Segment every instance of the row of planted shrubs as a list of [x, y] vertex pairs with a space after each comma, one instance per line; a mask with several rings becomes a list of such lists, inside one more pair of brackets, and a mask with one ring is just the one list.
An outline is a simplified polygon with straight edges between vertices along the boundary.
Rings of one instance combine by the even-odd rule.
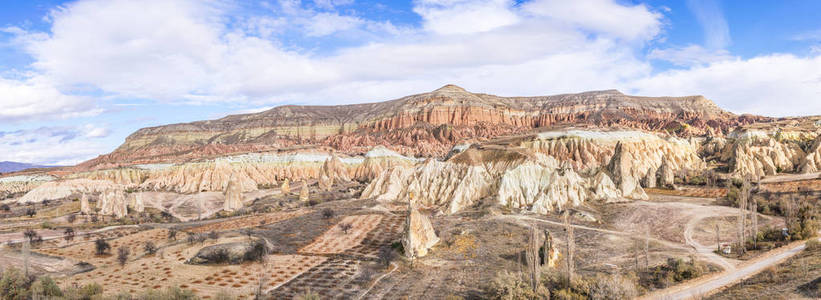
[[[201, 299], [191, 291], [173, 287], [162, 290], [148, 290], [135, 294], [122, 293], [111, 296], [103, 296], [103, 287], [95, 282], [84, 285], [70, 285], [62, 290], [51, 277], [45, 276], [37, 278], [32, 276], [26, 277], [23, 272], [15, 268], [9, 268], [4, 271], [0, 280], [0, 298], [6, 300], [50, 299], [81, 300], [104, 300], [108, 299], [125, 300], [137, 299], [142, 300], [188, 300]], [[214, 299], [221, 300], [235, 299], [226, 292], [222, 292]]]

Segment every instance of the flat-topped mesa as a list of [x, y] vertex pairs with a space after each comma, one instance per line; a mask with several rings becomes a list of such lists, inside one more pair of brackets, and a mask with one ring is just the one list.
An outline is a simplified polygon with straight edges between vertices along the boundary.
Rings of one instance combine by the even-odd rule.
[[701, 96], [675, 97], [638, 97], [611, 90], [549, 96], [525, 97], [505, 97], [469, 92], [457, 86], [447, 85], [434, 91], [383, 102], [330, 106], [308, 106], [288, 105], [253, 114], [232, 115], [216, 120], [143, 128], [134, 133], [115, 151], [79, 165], [79, 169], [97, 169], [139, 163], [181, 161], [230, 154], [294, 148], [329, 147], [343, 154], [353, 155], [363, 153], [377, 145], [384, 145], [404, 155], [432, 157], [442, 157], [456, 144], [462, 141], [526, 133], [536, 128], [560, 125], [587, 125], [603, 127], [624, 127], [655, 131], [674, 131], [680, 135], [723, 134], [736, 125], [755, 121], [761, 117], [737, 116], [720, 109], [711, 101]]

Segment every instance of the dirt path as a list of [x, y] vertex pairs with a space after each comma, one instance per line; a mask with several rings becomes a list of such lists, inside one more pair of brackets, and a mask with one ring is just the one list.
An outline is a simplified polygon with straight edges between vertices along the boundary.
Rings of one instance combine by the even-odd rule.
[[[494, 218], [505, 220], [519, 221], [523, 220], [540, 222], [560, 226], [564, 226], [564, 223], [527, 216], [519, 215], [501, 215]], [[636, 234], [633, 233], [617, 231], [575, 224], [571, 224], [572, 227], [577, 229], [588, 230], [611, 234], [623, 236], [631, 238], [635, 238]], [[649, 240], [672, 248], [690, 250], [690, 248], [681, 244], [651, 237]], [[642, 241], [645, 237], [641, 237]]]
[[691, 283], [687, 283], [664, 290], [658, 291], [643, 297], [640, 299], [663, 299], [667, 300], [688, 299], [697, 299], [711, 294], [723, 287], [728, 286], [743, 279], [750, 277], [799, 253], [805, 248], [806, 241], [786, 246], [772, 251], [748, 262], [734, 270], [727, 271], [711, 276], [697, 280]]
[[703, 246], [697, 240], [693, 238], [693, 232], [697, 224], [707, 217], [720, 216], [717, 214], [713, 215], [707, 215], [699, 216], [689, 220], [685, 228], [684, 234], [686, 243], [694, 248], [694, 249], [700, 256], [709, 261], [720, 266], [726, 270], [735, 270], [735, 265], [727, 260], [727, 259], [713, 252], [713, 249], [717, 249], [717, 245]]

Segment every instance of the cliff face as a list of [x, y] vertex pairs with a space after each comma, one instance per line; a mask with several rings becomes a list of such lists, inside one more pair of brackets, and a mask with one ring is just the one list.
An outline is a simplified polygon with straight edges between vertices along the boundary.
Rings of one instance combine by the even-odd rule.
[[[361, 198], [374, 198], [381, 201], [411, 201], [408, 195], [415, 195], [413, 202], [429, 208], [437, 208], [446, 213], [455, 213], [489, 199], [496, 205], [527, 210], [537, 213], [545, 213], [583, 204], [587, 201], [616, 202], [631, 199], [648, 199], [642, 187], [656, 182], [658, 174], [672, 175], [672, 171], [686, 168], [694, 170], [704, 169], [706, 165], [697, 155], [698, 143], [676, 138], [664, 139], [654, 134], [635, 131], [575, 131], [548, 132], [520, 138], [519, 147], [504, 147], [492, 144], [482, 145], [478, 149], [470, 148], [444, 161], [428, 160], [413, 167], [396, 167], [386, 170], [372, 181], [362, 193]], [[661, 183], [668, 179], [662, 176]]]
[[455, 86], [449, 85], [432, 92], [410, 96], [386, 102], [335, 106], [282, 106], [261, 113], [229, 116], [221, 119], [140, 129], [127, 138], [125, 143], [112, 153], [81, 164], [80, 168], [89, 169], [105, 168], [125, 164], [176, 161], [235, 153], [299, 147], [329, 147], [349, 155], [363, 153], [377, 145], [384, 145], [402, 154], [416, 156], [444, 156], [457, 142], [475, 139], [484, 139], [527, 132], [535, 128], [571, 124], [584, 124], [607, 127], [618, 126], [649, 130], [670, 130], [684, 135], [726, 132], [731, 126], [748, 123], [760, 118], [746, 116], [739, 117], [720, 109], [712, 102], [700, 96], [680, 97], [639, 97], [626, 95], [614, 90], [539, 97], [505, 97], [471, 93]]

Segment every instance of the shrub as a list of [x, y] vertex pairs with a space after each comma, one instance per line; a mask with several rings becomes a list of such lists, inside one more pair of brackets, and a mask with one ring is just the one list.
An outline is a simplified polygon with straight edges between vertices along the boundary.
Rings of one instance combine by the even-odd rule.
[[0, 210], [4, 211], [5, 212], [9, 212], [11, 210], [9, 205], [5, 204], [1, 204], [3, 205], [0, 205]]
[[26, 229], [23, 233], [24, 237], [28, 239], [30, 243], [34, 243], [37, 239], [39, 236], [39, 234], [35, 231], [33, 229], [29, 228], [30, 229]]
[[73, 228], [69, 227], [64, 230], [64, 239], [68, 242], [69, 242], [74, 239], [75, 235], [75, 232]]
[[381, 247], [380, 246], [378, 253], [378, 258], [381, 264], [382, 263], [385, 267], [389, 266], [395, 257], [395, 252], [394, 252], [392, 247], [385, 245]]
[[333, 218], [335, 214], [333, 210], [329, 208], [326, 208], [322, 210], [322, 218], [325, 219], [329, 219]]
[[147, 300], [189, 300], [200, 299], [192, 291], [188, 290], [181, 289], [178, 287], [170, 287], [164, 290], [150, 290], [143, 293], [137, 298]]
[[117, 260], [120, 264], [122, 266], [127, 262], [130, 252], [129, 248], [125, 246], [122, 246], [118, 248]]
[[219, 264], [224, 263], [228, 263], [230, 259], [230, 255], [228, 250], [223, 248], [219, 248], [221, 249], [216, 249], [214, 252], [212, 261]]
[[97, 223], [99, 221], [99, 217], [96, 215], [92, 215], [90, 219], [91, 222], [93, 223]]
[[492, 299], [513, 299], [517, 300], [538, 299], [550, 299], [550, 292], [542, 286], [540, 285], [536, 292], [533, 291], [532, 287], [519, 276], [513, 273], [506, 271], [500, 271], [493, 279], [488, 289], [488, 296]]
[[67, 221], [70, 223], [74, 223], [76, 220], [76, 216], [75, 214], [71, 214], [67, 216]]
[[4, 273], [0, 281], [0, 293], [3, 299], [25, 300], [29, 298], [29, 292], [28, 288], [29, 284], [29, 280], [24, 275], [21, 271], [13, 267], [9, 267]]
[[[56, 297], [61, 297], [64, 295], [58, 285], [54, 282], [52, 278], [48, 276], [44, 276], [39, 278], [38, 280], [33, 283], [30, 290], [32, 295], [39, 296], [43, 298], [48, 299]], [[38, 296], [34, 298], [39, 298]]]
[[149, 255], [152, 255], [156, 253], [157, 249], [156, 245], [151, 241], [147, 241], [144, 246], [145, 253]]
[[46, 229], [54, 229], [55, 226], [49, 221], [45, 221], [40, 224], [41, 228]]
[[28, 207], [25, 211], [25, 215], [29, 216], [30, 217], [34, 217], [36, 214], [36, 210], [32, 207]]
[[106, 240], [102, 238], [98, 238], [95, 242], [95, 250], [97, 255], [101, 255], [106, 254], [107, 251], [110, 250], [111, 246], [110, 245]]
[[212, 231], [208, 233], [208, 238], [215, 240], [219, 239], [219, 233], [216, 231]]
[[91, 283], [80, 287], [70, 287], [63, 291], [64, 298], [68, 300], [79, 300], [96, 299], [96, 296], [102, 294], [103, 288], [99, 284], [95, 283]]
[[590, 285], [590, 292], [589, 297], [593, 299], [611, 299], [615, 300], [620, 299], [633, 299], [637, 297], [638, 293], [634, 282], [625, 277], [616, 274], [612, 275], [605, 275], [597, 274], [593, 279]]
[[340, 224], [340, 228], [346, 235], [352, 229], [352, 225], [348, 223], [342, 223], [344, 224]]
[[297, 296], [296, 300], [320, 300], [320, 296], [316, 293], [310, 291], [310, 289], [308, 289], [304, 294]]
[[176, 236], [178, 231], [177, 230], [172, 228], [173, 229], [169, 229], [168, 234], [168, 239], [171, 240], [176, 240]]

